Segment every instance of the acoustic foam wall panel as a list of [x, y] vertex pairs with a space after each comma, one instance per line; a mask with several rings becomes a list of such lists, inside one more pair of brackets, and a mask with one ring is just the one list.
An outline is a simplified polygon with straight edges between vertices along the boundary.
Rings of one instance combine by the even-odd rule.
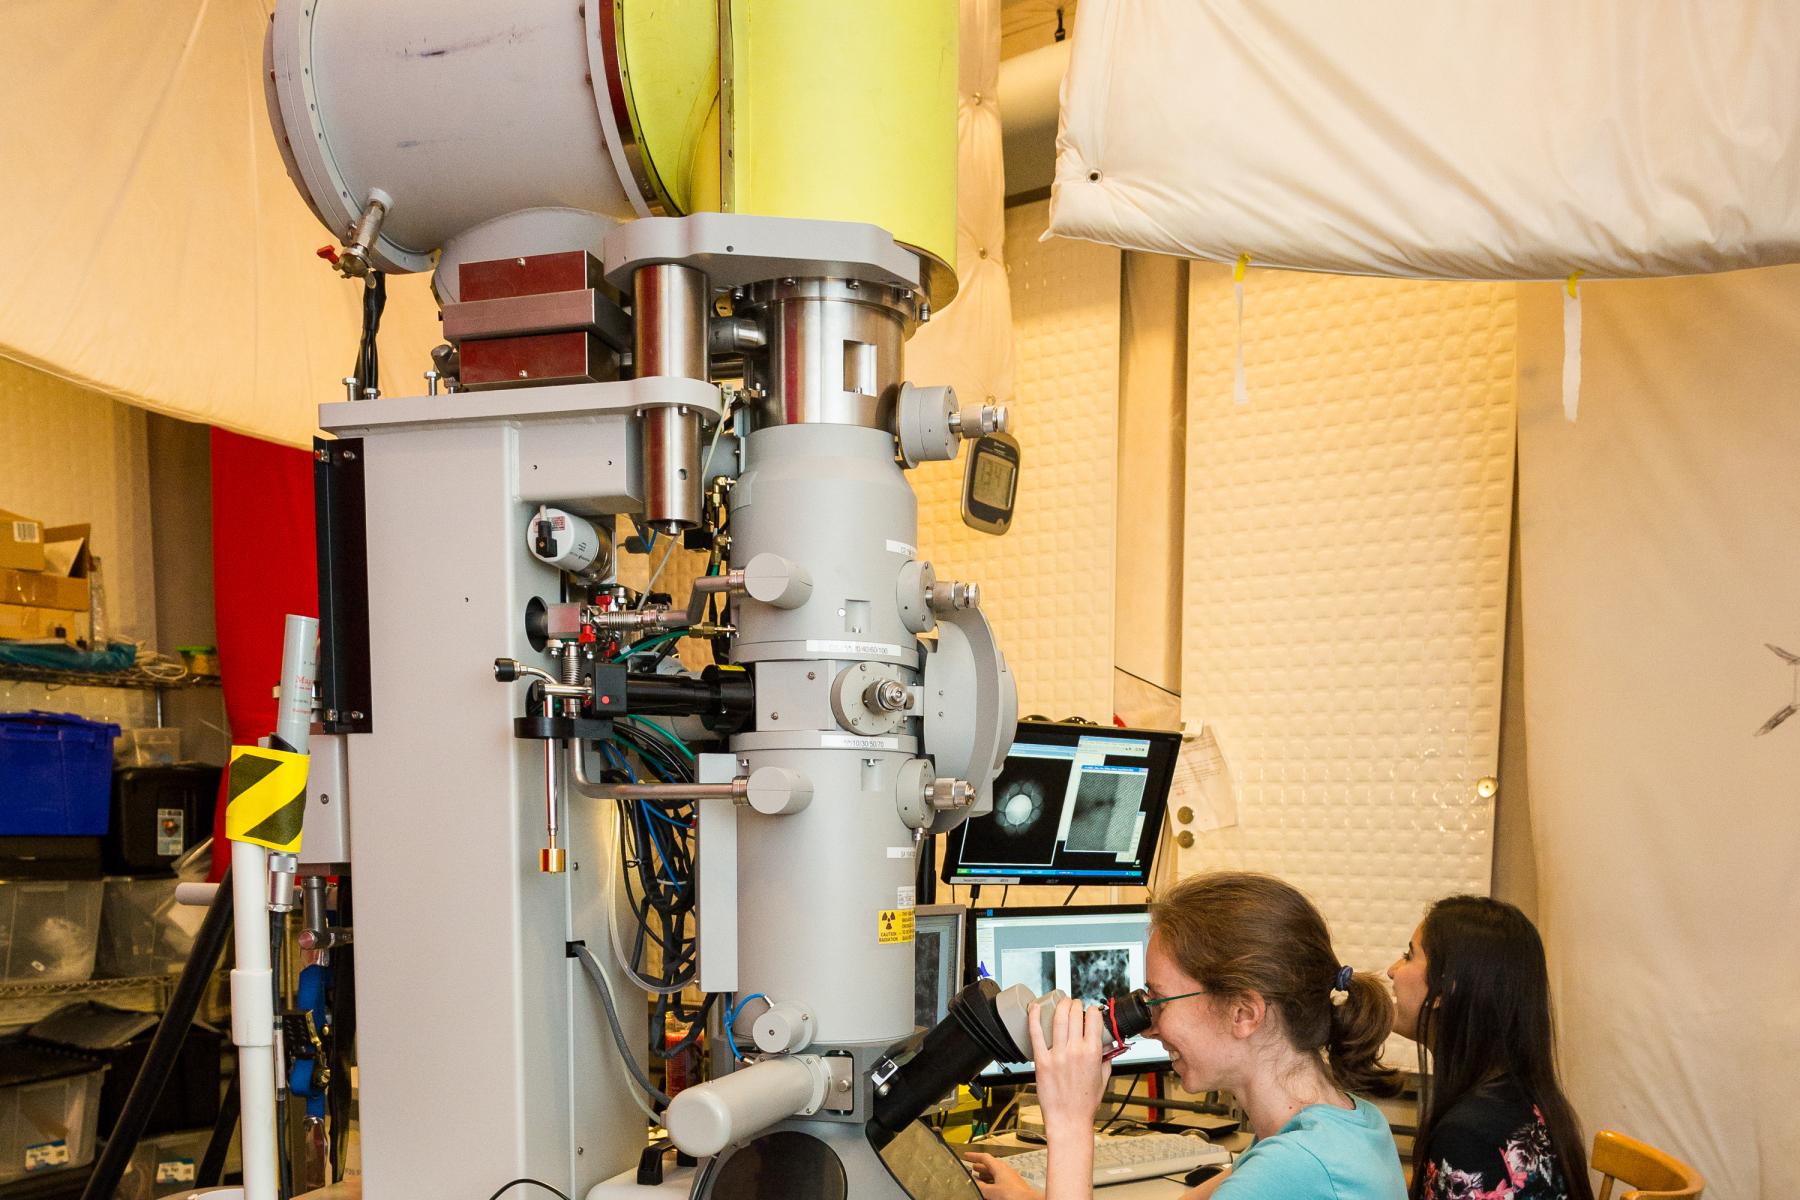
[[1433, 898], [1455, 892], [1489, 891], [1494, 803], [1478, 794], [1478, 781], [1496, 772], [1515, 431], [1515, 306], [1513, 285], [1403, 281], [1265, 272], [1249, 275], [1243, 328], [1248, 404], [1233, 403], [1234, 300], [1229, 268], [1196, 263], [1191, 277], [1183, 713], [1187, 722], [1214, 726], [1239, 789], [1238, 826], [1201, 833], [1180, 858], [1181, 873], [1226, 866], [1271, 871], [1302, 887], [1324, 907], [1340, 953], [1360, 970], [1386, 967]]
[[1007, 210], [1005, 252], [1010, 278], [1017, 371], [1012, 409], [1023, 458], [1015, 521], [1006, 535], [997, 538], [965, 526], [960, 517], [962, 462], [929, 465], [912, 473], [920, 501], [920, 554], [934, 563], [940, 578], [971, 579], [982, 585], [983, 603], [1018, 682], [1021, 713], [1110, 719], [1111, 698], [1120, 256], [1116, 249], [1062, 239], [1042, 240], [1048, 204], [1040, 202]]

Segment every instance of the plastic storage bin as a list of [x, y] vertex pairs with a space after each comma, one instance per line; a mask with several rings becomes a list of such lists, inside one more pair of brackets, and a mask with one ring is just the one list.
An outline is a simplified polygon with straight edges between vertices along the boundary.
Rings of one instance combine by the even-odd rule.
[[75, 1055], [11, 1039], [0, 1042], [0, 1184], [29, 1175], [86, 1165], [93, 1159], [100, 1091], [106, 1067]]
[[0, 982], [79, 982], [91, 978], [95, 965], [104, 885], [99, 881], [45, 881], [0, 881]]
[[[100, 1093], [97, 1128], [102, 1137], [111, 1135], [132, 1085], [144, 1063], [159, 1017], [87, 1001], [65, 1006], [28, 1029], [29, 1044], [76, 1053], [111, 1068]], [[196, 1022], [189, 1030], [166, 1078], [160, 1097], [148, 1117], [144, 1133], [158, 1134], [211, 1126], [218, 1116], [220, 1101], [220, 1067], [224, 1036], [218, 1029]]]
[[142, 1139], [128, 1163], [113, 1200], [151, 1200], [192, 1190], [196, 1182], [198, 1168], [210, 1140], [211, 1130], [207, 1128], [166, 1134]]
[[104, 894], [94, 976], [105, 979], [171, 974], [181, 971], [206, 910], [175, 904], [176, 877], [161, 879], [108, 878], [104, 882]]
[[115, 759], [119, 765], [137, 767], [173, 765], [181, 761], [181, 732], [180, 728], [147, 727], [124, 730], [114, 747]]
[[220, 768], [201, 764], [151, 767], [123, 767], [114, 772], [111, 829], [104, 841], [107, 873], [117, 875], [164, 874], [178, 857], [211, 833], [213, 812], [219, 790]]
[[100, 835], [107, 831], [112, 763], [111, 745], [121, 730], [115, 725], [90, 721], [74, 715], [34, 712], [0, 713], [0, 836], [61, 835]]

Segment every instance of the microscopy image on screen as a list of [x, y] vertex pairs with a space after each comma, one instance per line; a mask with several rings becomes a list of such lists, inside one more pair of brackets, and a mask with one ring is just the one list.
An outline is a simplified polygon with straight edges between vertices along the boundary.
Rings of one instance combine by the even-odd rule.
[[1047, 866], [1053, 861], [1056, 845], [1058, 804], [1066, 786], [1068, 761], [1050, 759], [1040, 760], [1016, 757], [1007, 760], [1006, 776], [994, 796], [994, 813], [968, 821], [961, 857], [964, 863], [992, 863]]
[[1109, 996], [1124, 994], [1132, 990], [1131, 965], [1134, 946], [1076, 949], [1069, 951], [1070, 989], [1073, 996], [1087, 1003], [1101, 1003]]
[[1144, 792], [1147, 774], [1085, 770], [1081, 774], [1065, 846], [1071, 851], [1118, 854], [1129, 854], [1136, 850], [1136, 822]]
[[943, 934], [937, 930], [921, 930], [916, 933], [915, 950], [915, 1024], [929, 1028], [937, 1022], [937, 995], [941, 979]]
[[1039, 996], [1055, 986], [1056, 951], [1052, 949], [1025, 948], [1001, 950], [998, 982], [1003, 988], [1023, 983]]

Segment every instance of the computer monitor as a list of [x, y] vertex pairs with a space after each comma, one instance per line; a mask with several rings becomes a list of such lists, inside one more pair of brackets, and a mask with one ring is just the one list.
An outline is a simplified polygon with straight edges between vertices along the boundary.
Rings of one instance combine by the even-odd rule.
[[958, 884], [1043, 884], [1144, 886], [1148, 881], [1181, 742], [1178, 733], [1021, 721], [994, 788], [992, 813], [969, 820], [948, 835], [942, 873], [944, 882]]
[[930, 1029], [947, 1017], [950, 1000], [961, 985], [964, 969], [962, 938], [966, 907], [961, 905], [930, 905], [915, 908], [915, 1025]]
[[[1142, 905], [1038, 908], [972, 908], [969, 967], [975, 977], [987, 975], [1003, 988], [1022, 983], [1041, 995], [1055, 987], [1090, 1004], [1146, 986], [1145, 965], [1149, 927], [1147, 909]], [[1139, 1073], [1169, 1068], [1167, 1049], [1155, 1039], [1140, 1037], [1111, 1062], [1115, 1073]], [[984, 1085], [1027, 1081], [1033, 1076], [1031, 1063], [990, 1064], [979, 1076]]]

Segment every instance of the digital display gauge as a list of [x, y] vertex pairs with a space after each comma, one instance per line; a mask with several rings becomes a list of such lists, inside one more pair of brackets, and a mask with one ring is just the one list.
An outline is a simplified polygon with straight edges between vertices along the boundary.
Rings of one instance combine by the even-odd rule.
[[962, 509], [963, 520], [968, 526], [997, 535], [1006, 533], [1013, 519], [1021, 461], [1019, 442], [1008, 433], [994, 432], [972, 441], [965, 467]]

